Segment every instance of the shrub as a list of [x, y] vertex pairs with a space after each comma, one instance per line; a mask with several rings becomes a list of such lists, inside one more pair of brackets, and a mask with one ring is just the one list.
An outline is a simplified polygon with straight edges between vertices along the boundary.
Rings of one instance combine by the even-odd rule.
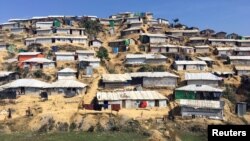
[[100, 47], [99, 51], [97, 53], [97, 57], [101, 59], [101, 60], [106, 59], [110, 58], [109, 57], [107, 49], [103, 47]]
[[38, 70], [34, 72], [33, 74], [36, 78], [40, 78], [45, 74], [41, 71], [43, 70]]

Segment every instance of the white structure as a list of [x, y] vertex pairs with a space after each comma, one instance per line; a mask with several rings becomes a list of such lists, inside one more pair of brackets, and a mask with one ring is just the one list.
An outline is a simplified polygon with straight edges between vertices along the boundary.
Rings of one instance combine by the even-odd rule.
[[234, 39], [208, 39], [208, 40], [212, 46], [222, 46], [226, 45], [229, 46], [227, 45], [231, 46], [235, 46], [236, 44], [236, 40]]
[[49, 35], [53, 34], [53, 32], [51, 28], [46, 28], [48, 29], [45, 28], [41, 28], [43, 29], [36, 29], [36, 34], [40, 36], [43, 35]]
[[56, 28], [56, 33], [60, 35], [68, 35], [81, 36], [85, 36], [85, 28], [77, 28], [69, 27], [66, 27], [62, 28]]
[[75, 61], [75, 53], [73, 52], [55, 52], [56, 60], [57, 61]]
[[150, 52], [155, 53], [178, 53], [180, 49], [179, 46], [175, 45], [167, 44], [150, 44]]
[[234, 71], [235, 69], [236, 74], [241, 76], [244, 75], [250, 75], [250, 66], [235, 66]]
[[110, 104], [119, 104], [121, 108], [133, 109], [134, 108], [140, 108], [142, 104], [146, 104], [144, 108], [163, 107], [167, 107], [167, 98], [159, 93], [155, 91], [124, 91], [120, 92], [97, 92], [97, 99], [99, 104], [107, 104], [110, 106], [107, 108], [111, 108]]
[[84, 58], [93, 57], [95, 56], [95, 51], [91, 50], [76, 50], [76, 54], [79, 61], [80, 60]]
[[35, 58], [37, 57], [33, 58], [23, 61], [23, 66], [24, 68], [28, 68], [32, 70], [46, 69], [49, 68], [55, 68], [55, 62], [51, 60], [49, 60], [45, 58]]
[[129, 73], [132, 79], [131, 83], [134, 84], [142, 84], [143, 87], [173, 87], [177, 86], [177, 82], [178, 76], [174, 74], [167, 72], [136, 72], [134, 73]]
[[0, 26], [2, 29], [3, 30], [8, 30], [12, 28], [18, 27], [18, 23], [16, 22], [7, 22], [9, 23], [4, 23], [0, 24]]
[[3, 90], [10, 89], [14, 91], [17, 91], [19, 95], [20, 94], [34, 94], [39, 95], [42, 90], [49, 87], [49, 84], [45, 82], [40, 81], [35, 79], [18, 79], [4, 85], [0, 86], [0, 90]]
[[166, 37], [167, 39], [166, 35], [162, 34], [146, 34], [144, 33], [140, 35], [140, 39], [142, 43], [148, 43], [152, 44], [161, 43], [165, 43], [166, 41]]
[[234, 65], [245, 66], [249, 66], [250, 64], [250, 56], [229, 56], [230, 64]]
[[26, 28], [22, 27], [14, 27], [10, 29], [11, 33], [14, 34], [18, 34], [25, 33], [26, 32]]
[[76, 73], [78, 73], [74, 70], [70, 68], [67, 68], [63, 69], [59, 71], [58, 72], [57, 74], [58, 80], [63, 80], [74, 79], [72, 80], [76, 79]]
[[149, 63], [153, 64], [151, 63], [156, 64], [165, 64], [167, 59], [168, 58], [160, 54], [127, 54], [126, 57], [126, 62], [124, 63], [133, 65], [144, 64], [151, 64]]
[[218, 77], [215, 75], [211, 73], [185, 73], [185, 80], [187, 83], [187, 85], [195, 84], [198, 85], [204, 85], [217, 86], [215, 87], [219, 86], [219, 82], [222, 81], [222, 78]]
[[101, 47], [103, 42], [99, 39], [93, 39], [95, 40], [91, 40], [89, 43], [89, 46], [91, 46], [99, 48]]
[[0, 51], [5, 51], [7, 47], [7, 44], [5, 43], [0, 43]]
[[231, 56], [232, 55], [233, 49], [232, 47], [218, 47], [215, 49], [219, 57], [224, 57]]
[[29, 38], [25, 39], [25, 45], [29, 45], [33, 43], [49, 44], [56, 43], [79, 43], [87, 45], [88, 41], [87, 43], [87, 37], [85, 36], [76, 36], [78, 37], [72, 36], [56, 36], [48, 37], [50, 36], [47, 36], [43, 37]]
[[60, 79], [62, 80], [57, 80], [57, 81], [52, 83], [50, 86], [52, 93], [53, 94], [63, 94], [67, 97], [72, 97], [76, 95], [83, 94], [85, 94], [86, 90], [86, 87], [87, 85], [83, 83], [76, 80], [70, 79], [66, 80]]
[[207, 69], [207, 65], [205, 61], [175, 61], [174, 64], [174, 68], [177, 70], [201, 70], [203, 71]]
[[194, 49], [195, 53], [209, 53], [210, 51], [209, 46], [208, 45], [205, 45], [201, 46], [194, 46]]
[[100, 59], [99, 58], [91, 57], [86, 57], [84, 58], [80, 58], [79, 60], [81, 67], [92, 66], [94, 68], [96, 68], [100, 66]]
[[51, 29], [49, 28], [53, 27], [53, 21], [49, 21], [51, 22], [36, 22], [36, 28], [45, 29]]

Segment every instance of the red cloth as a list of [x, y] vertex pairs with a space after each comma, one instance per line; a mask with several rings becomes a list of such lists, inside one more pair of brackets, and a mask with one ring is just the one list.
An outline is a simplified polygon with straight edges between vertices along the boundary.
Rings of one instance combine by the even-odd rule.
[[84, 104], [83, 107], [87, 110], [94, 110], [94, 108], [93, 104]]
[[115, 111], [119, 111], [121, 108], [120, 104], [112, 104], [111, 107], [112, 110]]
[[139, 107], [142, 108], [146, 108], [147, 106], [147, 102], [145, 101], [141, 101]]

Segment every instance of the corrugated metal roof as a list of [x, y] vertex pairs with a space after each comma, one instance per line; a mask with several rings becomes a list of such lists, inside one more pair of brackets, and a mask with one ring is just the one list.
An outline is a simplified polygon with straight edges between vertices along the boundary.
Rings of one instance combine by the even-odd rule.
[[237, 42], [250, 42], [250, 40], [237, 40]]
[[172, 33], [196, 33], [200, 31], [196, 29], [192, 30], [178, 30], [174, 29], [174, 30], [167, 31], [167, 32]]
[[79, 54], [95, 54], [95, 51], [91, 50], [76, 50], [76, 53]]
[[236, 47], [232, 49], [236, 50], [234, 51], [250, 51], [250, 47]]
[[154, 37], [159, 37], [166, 38], [166, 35], [164, 34], [154, 34], [146, 33], [142, 33], [141, 36], [145, 36]]
[[207, 40], [207, 38], [201, 37], [193, 37], [189, 38], [189, 40]]
[[92, 57], [78, 57], [79, 62], [80, 61], [91, 62], [100, 62], [100, 58]]
[[214, 61], [212, 58], [208, 57], [196, 57], [200, 60], [205, 61]]
[[236, 42], [238, 40], [232, 39], [208, 39], [209, 41], [222, 42]]
[[65, 68], [57, 72], [62, 73], [74, 73], [78, 72], [70, 68]]
[[37, 55], [42, 53], [40, 52], [22, 52], [18, 54], [18, 56], [21, 55]]
[[187, 60], [183, 61], [175, 61], [175, 64], [180, 65], [186, 65], [184, 64], [189, 65], [197, 65], [195, 64], [200, 65], [206, 65], [206, 62], [204, 61], [190, 61]]
[[232, 60], [250, 60], [250, 56], [229, 56], [229, 59]]
[[127, 73], [132, 77], [176, 77], [174, 78], [180, 77], [176, 75], [168, 72], [136, 72], [134, 73]]
[[163, 59], [167, 59], [167, 57], [163, 55], [159, 54], [128, 54], [127, 53], [126, 58], [132, 59], [130, 58], [139, 58], [152, 59], [156, 59], [160, 58]]
[[[47, 22], [36, 22], [36, 24], [53, 24], [53, 21], [49, 21]], [[46, 18], [47, 18], [47, 17], [46, 16]]]
[[0, 86], [0, 88], [6, 89], [9, 88], [17, 88], [24, 87], [39, 88], [45, 88], [49, 87], [49, 84], [45, 82], [40, 81], [35, 79], [18, 79], [4, 85]]
[[223, 90], [218, 88], [216, 88], [206, 85], [197, 85], [191, 84], [193, 85], [182, 86], [184, 87], [177, 88], [174, 90], [189, 91], [194, 91], [198, 92], [196, 91], [207, 92], [223, 92]]
[[120, 92], [97, 92], [97, 99], [100, 101], [111, 100], [109, 101], [124, 100], [167, 100], [167, 98], [161, 94], [156, 91], [122, 91]]
[[7, 71], [0, 71], [0, 77], [4, 77], [9, 75], [15, 72]]
[[162, 47], [167, 48], [178, 48], [180, 46], [168, 44], [159, 44], [161, 45], [157, 44], [150, 44], [151, 49], [152, 48], [156, 47], [154, 48], [159, 47], [164, 48]]
[[238, 70], [243, 70], [250, 71], [250, 66], [235, 66], [235, 69]]
[[209, 48], [211, 46], [205, 45], [201, 46], [194, 46], [194, 48]]
[[133, 28], [129, 28], [121, 31], [130, 31], [137, 30], [141, 30], [141, 28], [139, 27], [131, 27]]
[[125, 74], [103, 74], [102, 77], [103, 82], [128, 82], [126, 81], [131, 80], [133, 79], [129, 76], [131, 75]]
[[55, 52], [55, 55], [58, 56], [74, 56], [75, 54], [75, 52]]
[[211, 73], [185, 73], [185, 80], [218, 80], [219, 81], [223, 79]]
[[221, 106], [221, 101], [217, 101], [205, 100], [193, 100], [181, 99], [180, 101], [180, 105], [183, 106], [187, 107], [202, 108], [210, 108], [215, 109], [219, 109], [223, 108]]
[[217, 47], [216, 49], [219, 51], [223, 51], [232, 50], [234, 48], [230, 47]]
[[24, 62], [31, 62], [44, 63], [50, 63], [55, 62], [46, 58], [32, 58], [30, 59], [23, 61]]
[[59, 80], [55, 82], [53, 82], [50, 86], [50, 88], [85, 88], [87, 85], [81, 82], [74, 80], [69, 79], [65, 80]]

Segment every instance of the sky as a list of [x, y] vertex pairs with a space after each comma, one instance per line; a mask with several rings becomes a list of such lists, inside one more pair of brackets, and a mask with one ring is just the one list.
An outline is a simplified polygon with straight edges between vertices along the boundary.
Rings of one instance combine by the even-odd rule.
[[198, 27], [202, 29], [210, 28], [216, 31], [224, 31], [228, 33], [234, 32], [239, 34], [243, 36], [246, 35], [250, 35], [250, 0], [2, 0], [0, 3], [1, 6], [0, 11], [0, 23], [5, 22], [11, 18], [29, 18], [35, 16], [60, 15], [71, 15], [75, 16], [86, 15], [95, 15], [103, 18], [107, 17], [112, 14], [129, 11], [136, 12], [143, 12], [148, 11], [153, 12], [155, 18], [163, 18], [168, 19], [171, 23], [174, 18], [179, 18], [180, 22], [188, 26], [193, 26]]

